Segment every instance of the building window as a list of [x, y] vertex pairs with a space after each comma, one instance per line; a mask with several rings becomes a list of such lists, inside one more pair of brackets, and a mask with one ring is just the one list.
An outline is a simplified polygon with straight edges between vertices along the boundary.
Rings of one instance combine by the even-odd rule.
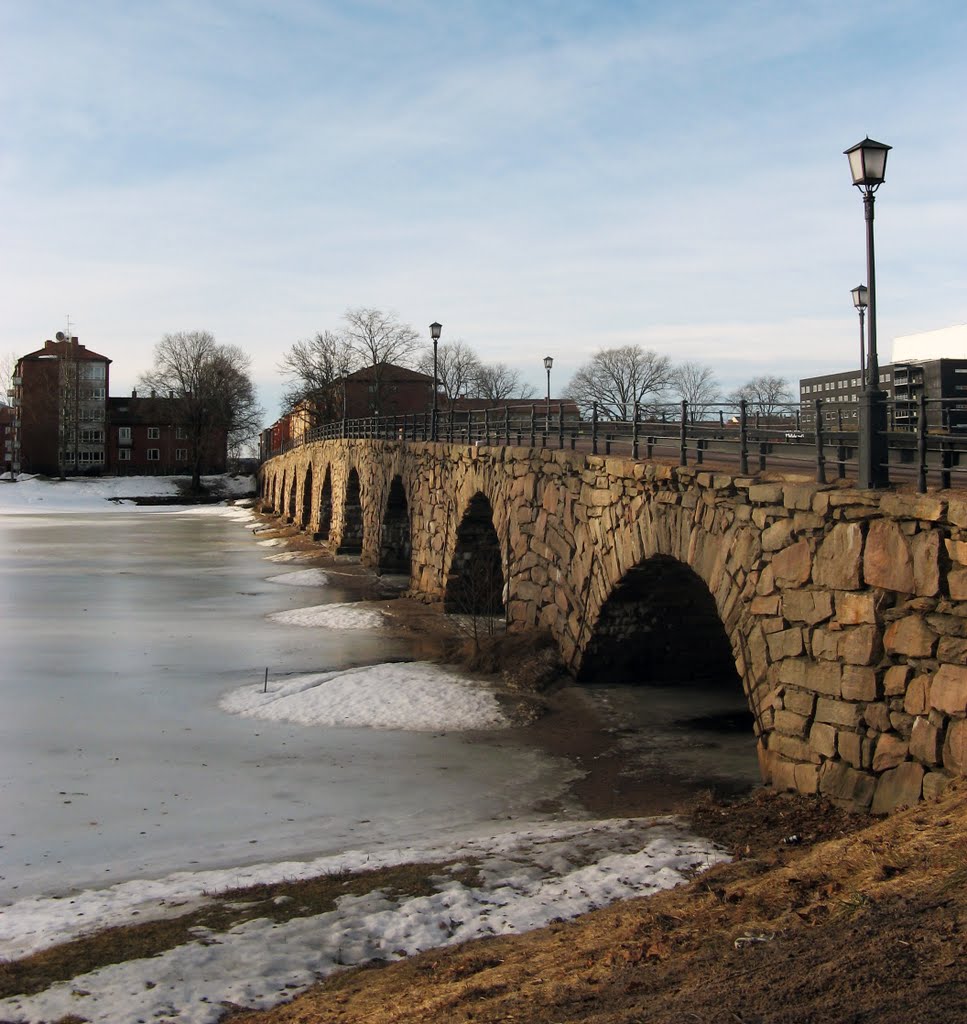
[[104, 431], [100, 429], [81, 429], [80, 442], [90, 444], [95, 443], [102, 444], [104, 441]]
[[156, 448], [148, 448], [146, 455], [148, 461], [160, 461], [160, 449]]
[[118, 427], [118, 439], [119, 443], [125, 443], [130, 444], [132, 439], [131, 431], [131, 427]]
[[185, 448], [177, 448], [175, 451], [175, 458], [176, 462], [181, 462], [183, 463], [188, 461], [188, 450]]
[[175, 435], [177, 439], [186, 439], [188, 435], [187, 428], [183, 426], [176, 427]]
[[103, 450], [92, 450], [90, 451], [80, 451], [78, 454], [80, 464], [85, 465], [104, 464], [104, 455]]
[[156, 427], [147, 427], [147, 435], [148, 439], [160, 439], [160, 428]]
[[100, 362], [88, 361], [80, 364], [79, 371], [80, 380], [106, 380], [106, 364]]
[[126, 448], [118, 450], [118, 457], [119, 461], [130, 461], [131, 457], [131, 450]]

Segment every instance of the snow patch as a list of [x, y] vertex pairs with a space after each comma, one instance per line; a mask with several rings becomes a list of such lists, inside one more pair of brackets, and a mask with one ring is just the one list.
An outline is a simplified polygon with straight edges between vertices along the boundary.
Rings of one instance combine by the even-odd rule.
[[376, 610], [358, 607], [358, 603], [336, 603], [332, 604], [283, 611], [270, 614], [268, 619], [287, 625], [293, 625], [305, 627], [321, 627], [333, 629], [372, 629], [381, 627], [385, 621], [382, 613]]
[[382, 664], [326, 673], [303, 675], [269, 685], [267, 693], [260, 685], [243, 687], [223, 696], [218, 705], [225, 711], [244, 716], [309, 726], [362, 727], [426, 732], [503, 728], [510, 724], [493, 695], [473, 681], [455, 672], [430, 663]]
[[273, 576], [268, 578], [267, 582], [300, 587], [314, 587], [329, 584], [329, 577], [322, 569], [311, 568]]

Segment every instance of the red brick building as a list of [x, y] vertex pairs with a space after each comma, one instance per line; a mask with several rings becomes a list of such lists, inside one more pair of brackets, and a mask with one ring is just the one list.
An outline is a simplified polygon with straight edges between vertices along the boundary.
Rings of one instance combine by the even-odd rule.
[[[191, 474], [193, 462], [192, 442], [186, 427], [177, 424], [178, 400], [154, 395], [139, 398], [135, 391], [130, 398], [108, 398], [110, 359], [79, 344], [77, 338], [58, 333], [56, 340], [46, 340], [44, 347], [18, 359], [13, 379], [13, 435], [10, 447], [13, 471], [50, 475], [112, 472], [131, 474]], [[202, 439], [201, 468], [202, 473], [224, 473], [227, 466], [227, 437], [224, 430]]]
[[43, 348], [21, 357], [16, 364], [13, 380], [15, 470], [49, 475], [106, 470], [105, 440], [110, 359], [79, 344], [77, 337], [67, 338], [60, 332], [55, 340], [47, 340]]
[[[107, 464], [118, 474], [151, 475], [188, 474], [192, 472], [191, 441], [188, 429], [174, 422], [176, 410], [175, 400], [154, 395], [139, 396], [136, 389], [129, 398], [108, 398]], [[202, 441], [201, 470], [203, 474], [224, 473], [227, 466], [227, 438], [223, 430]]]

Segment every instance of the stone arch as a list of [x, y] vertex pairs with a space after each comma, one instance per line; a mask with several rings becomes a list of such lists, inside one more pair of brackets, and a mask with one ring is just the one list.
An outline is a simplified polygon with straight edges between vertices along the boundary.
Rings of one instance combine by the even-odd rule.
[[308, 464], [303, 480], [302, 493], [302, 504], [301, 517], [298, 524], [302, 529], [308, 528], [312, 519], [312, 488], [313, 476], [311, 464]]
[[273, 511], [280, 516], [284, 514], [284, 498], [287, 472], [283, 470], [278, 479], [273, 501]]
[[494, 512], [489, 498], [478, 490], [469, 501], [456, 531], [453, 553], [445, 583], [444, 606], [446, 613], [486, 615], [496, 616], [504, 613], [504, 577], [502, 552], [494, 521]]
[[412, 546], [411, 525], [407, 498], [401, 475], [395, 475], [391, 483], [380, 531], [380, 544], [378, 570], [383, 573], [410, 574], [412, 561]]
[[336, 554], [361, 555], [363, 546], [364, 528], [360, 482], [358, 470], [354, 467], [349, 470], [346, 482], [344, 496], [342, 537]]
[[664, 554], [645, 558], [624, 575], [605, 600], [587, 644], [578, 678], [583, 681], [599, 678], [636, 685], [652, 683], [701, 684], [710, 680], [740, 687], [732, 650], [712, 594], [702, 579], [685, 563]]
[[314, 540], [328, 541], [331, 532], [332, 520], [332, 479], [331, 468], [327, 464], [319, 494], [317, 531], [314, 536]]
[[297, 480], [294, 469], [293, 470], [288, 488], [288, 492], [285, 497], [286, 503], [285, 516], [288, 522], [296, 522], [296, 506]]

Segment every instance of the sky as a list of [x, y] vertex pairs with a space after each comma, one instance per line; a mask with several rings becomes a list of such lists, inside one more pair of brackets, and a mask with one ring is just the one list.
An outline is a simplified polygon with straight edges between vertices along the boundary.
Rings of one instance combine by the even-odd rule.
[[867, 278], [863, 208], [842, 151], [868, 135], [893, 147], [875, 207], [879, 361], [888, 362], [893, 337], [967, 323], [967, 132], [967, 9], [960, 0], [888, 0], [873, 7], [829, 2], [653, 0], [162, 0], [149, 4], [0, 0], [0, 355], [22, 355], [69, 326], [84, 345], [111, 358], [111, 394], [125, 394], [151, 366], [154, 346], [166, 332], [201, 329], [248, 352], [268, 423], [280, 413], [279, 361], [293, 342], [339, 325], [348, 307], [389, 309], [428, 337], [431, 321], [444, 324], [441, 344], [462, 339], [487, 362], [506, 362], [544, 394], [543, 356], [553, 355], [552, 391], [559, 394], [575, 370], [598, 350], [630, 343], [712, 367], [726, 391], [763, 372], [797, 379], [858, 364], [859, 328], [849, 289]]

